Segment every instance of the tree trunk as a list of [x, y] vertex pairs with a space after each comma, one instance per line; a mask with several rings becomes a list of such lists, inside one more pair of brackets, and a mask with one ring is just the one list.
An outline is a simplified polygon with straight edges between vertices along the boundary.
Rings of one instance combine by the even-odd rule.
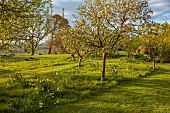
[[155, 58], [153, 58], [153, 70], [155, 70], [155, 66], [156, 62], [155, 64]]
[[31, 56], [35, 55], [34, 54], [34, 50], [32, 48], [31, 52]]
[[102, 70], [101, 81], [104, 81], [105, 79], [105, 73], [106, 61], [106, 57], [107, 53], [103, 52], [102, 57], [102, 62], [103, 60], [102, 65]]
[[95, 58], [99, 57], [98, 56], [98, 51], [96, 51], [95, 54]]
[[76, 52], [71, 52], [72, 61], [76, 60], [75, 59], [75, 56], [74, 56]]
[[78, 66], [79, 68], [81, 65], [82, 57], [79, 57]]
[[32, 57], [33, 56], [35, 51], [34, 48], [34, 43], [32, 41], [31, 53]]
[[73, 62], [75, 59], [75, 57], [73, 53], [71, 54], [72, 60]]
[[128, 58], [132, 57], [131, 56], [130, 52], [128, 52], [127, 55]]
[[48, 51], [48, 54], [51, 54], [52, 49], [52, 45], [51, 43]]

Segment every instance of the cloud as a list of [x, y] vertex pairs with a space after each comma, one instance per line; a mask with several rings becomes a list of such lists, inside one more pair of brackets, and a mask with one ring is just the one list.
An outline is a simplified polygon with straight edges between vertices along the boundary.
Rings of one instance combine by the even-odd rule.
[[62, 15], [62, 8], [66, 9], [65, 10], [64, 15], [65, 13], [65, 19], [66, 17], [69, 21], [70, 25], [73, 25], [72, 21], [74, 20], [74, 17], [71, 15], [76, 14], [77, 14], [78, 11], [76, 9], [79, 5], [84, 3], [84, 0], [53, 0], [52, 5], [53, 3], [53, 14], [57, 14], [55, 13]]
[[152, 9], [154, 11], [152, 15], [151, 16], [152, 18], [150, 19], [157, 21], [158, 22], [162, 22], [166, 21], [170, 23], [170, 0], [151, 0], [149, 3], [149, 5]]
[[[77, 14], [78, 11], [76, 9], [80, 4], [84, 4], [84, 0], [53, 0], [53, 2], [52, 3], [54, 8], [53, 9], [53, 14], [57, 13], [58, 14], [62, 15], [62, 8], [66, 9], [65, 10], [65, 19], [66, 17], [69, 21], [70, 25], [73, 25], [72, 21], [74, 20], [74, 16], [73, 18], [72, 14]], [[170, 0], [150, 0], [149, 3], [149, 5], [154, 12], [151, 16], [152, 17], [151, 20], [153, 20], [157, 22], [162, 22], [166, 21], [170, 23]]]

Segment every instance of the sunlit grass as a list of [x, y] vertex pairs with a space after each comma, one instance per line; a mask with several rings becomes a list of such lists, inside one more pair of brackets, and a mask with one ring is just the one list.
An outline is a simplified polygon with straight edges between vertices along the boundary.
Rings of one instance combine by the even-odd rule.
[[160, 65], [160, 71], [164, 73], [165, 74], [156, 74], [160, 72], [157, 72], [151, 76], [149, 76], [145, 78], [141, 78], [131, 79], [131, 81], [124, 81], [120, 84], [111, 88], [110, 87], [107, 91], [91, 96], [91, 97], [78, 102], [66, 105], [57, 106], [57, 107], [52, 109], [50, 113], [54, 113], [56, 112], [60, 113], [64, 112], [65, 113], [70, 111], [72, 113], [76, 112], [81, 113], [169, 113], [170, 109], [170, 80], [170, 70], [164, 71], [162, 70], [170, 68], [167, 66]]
[[[64, 54], [59, 54], [57, 55], [36, 55], [32, 57], [35, 59], [30, 59], [31, 56], [28, 55], [3, 58], [0, 59], [0, 82], [1, 86], [0, 97], [0, 111], [5, 113], [18, 112], [37, 112], [64, 113], [70, 112], [87, 113], [85, 112], [93, 113], [107, 113], [114, 112], [112, 113], [121, 112], [137, 113], [144, 112], [158, 112], [167, 113], [170, 108], [169, 98], [170, 92], [169, 85], [170, 87], [170, 70], [169, 66], [162, 64], [157, 65], [158, 71], [154, 72], [151, 69], [151, 63], [147, 63], [140, 60], [131, 59], [133, 61], [127, 61], [126, 57], [110, 58], [107, 59], [106, 77], [106, 81], [101, 82], [100, 79], [102, 64], [101, 58], [93, 58], [83, 59], [82, 66], [77, 68], [77, 61], [72, 61], [70, 55]], [[26, 61], [27, 58], [30, 61]]]

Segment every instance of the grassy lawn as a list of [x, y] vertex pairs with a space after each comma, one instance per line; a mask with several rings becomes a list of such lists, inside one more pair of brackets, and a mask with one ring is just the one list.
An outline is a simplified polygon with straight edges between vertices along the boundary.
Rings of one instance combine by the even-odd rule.
[[[118, 85], [114, 86], [103, 92], [99, 93], [96, 94], [90, 97], [76, 103], [73, 103], [64, 105], [56, 106], [56, 108], [51, 108], [52, 110], [48, 113], [56, 113], [54, 112], [61, 113], [68, 113], [66, 112], [72, 113], [76, 113], [74, 112], [81, 113], [170, 113], [170, 71], [168, 66], [159, 66], [163, 68], [157, 73], [159, 74], [154, 74], [151, 76], [144, 78], [131, 79], [128, 81], [124, 81]], [[166, 71], [164, 70], [167, 69]]]
[[[163, 64], [158, 64], [157, 66], [158, 70], [154, 72], [151, 69], [151, 63], [144, 62], [141, 60], [134, 59], [128, 62], [125, 57], [111, 58], [107, 58], [106, 81], [100, 82], [101, 66], [102, 62], [100, 58], [94, 58], [84, 59], [81, 67], [77, 68], [77, 61], [72, 61], [70, 55], [64, 54], [59, 54], [57, 55], [36, 55], [32, 57], [35, 59], [30, 59], [30, 55], [19, 56], [4, 58], [0, 58], [0, 112], [5, 113], [28, 113], [33, 112], [56, 113], [103, 113], [147, 113], [151, 112], [158, 113], [170, 113], [170, 66]], [[26, 61], [27, 58], [30, 61]]]

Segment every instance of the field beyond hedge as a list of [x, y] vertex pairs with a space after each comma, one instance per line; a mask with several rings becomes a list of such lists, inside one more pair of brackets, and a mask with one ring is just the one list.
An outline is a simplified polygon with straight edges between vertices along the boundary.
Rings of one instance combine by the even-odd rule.
[[100, 80], [102, 59], [98, 58], [93, 58], [83, 59], [82, 66], [77, 68], [77, 61], [72, 61], [70, 55], [64, 54], [59, 54], [57, 55], [34, 55], [36, 56], [23, 55], [21, 56], [17, 55], [13, 57], [0, 58], [0, 113], [37, 113], [41, 112], [48, 113], [170, 113], [170, 66], [165, 64], [157, 64], [157, 70], [153, 72], [151, 63], [145, 62], [139, 58], [129, 60], [123, 55], [114, 56], [114, 58], [107, 58], [106, 75], [106, 81], [101, 82]]

